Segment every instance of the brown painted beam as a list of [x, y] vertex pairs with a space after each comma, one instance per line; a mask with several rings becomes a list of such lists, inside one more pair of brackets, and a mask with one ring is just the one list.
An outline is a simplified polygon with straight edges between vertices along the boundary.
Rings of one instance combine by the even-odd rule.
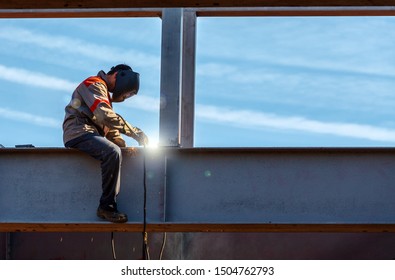
[[[376, 16], [395, 16], [395, 6], [378, 6], [372, 5], [370, 6], [337, 6], [333, 7], [327, 6], [323, 7], [309, 6], [298, 6], [288, 7], [278, 6], [272, 7], [268, 6], [260, 7], [219, 7], [215, 8], [209, 7], [185, 8], [195, 13], [199, 17], [225, 17], [280, 16]], [[39, 8], [28, 9], [24, 8], [12, 9], [4, 7], [4, 3], [0, 3], [0, 18], [72, 18], [123, 17], [161, 17], [162, 13], [162, 8], [73, 8], [51, 8], [37, 9]]]
[[91, 8], [144, 8], [152, 7], [159, 8], [182, 7], [302, 7], [337, 6], [341, 7], [364, 6], [395, 6], [395, 1], [393, 0], [312, 0], [169, 0], [165, 1], [159, 0], [99, 0], [48, 0], [44, 1], [30, 0], [9, 0], [0, 2], [0, 9], [65, 9], [80, 8], [84, 9]]
[[196, 15], [200, 17], [241, 17], [246, 16], [250, 17], [257, 16], [289, 17], [296, 16], [304, 16], [302, 17], [311, 16], [395, 16], [395, 7], [295, 7], [271, 7], [261, 8], [225, 8], [221, 9], [199, 8], [196, 9]]
[[[163, 224], [148, 224], [146, 228], [147, 232], [278, 232], [298, 233], [305, 232], [326, 232], [341, 233], [352, 232], [356, 233], [361, 232], [395, 232], [395, 224], [202, 224], [174, 224], [167, 223]], [[82, 224], [72, 223], [0, 223], [0, 232], [143, 232], [143, 224], [130, 223], [122, 224], [115, 224], [103, 222], [104, 223], [86, 223]]]
[[161, 17], [162, 9], [139, 8], [135, 8], [133, 9], [0, 9], [0, 18], [77, 18], [75, 17], [84, 18], [88, 18], [123, 17]]

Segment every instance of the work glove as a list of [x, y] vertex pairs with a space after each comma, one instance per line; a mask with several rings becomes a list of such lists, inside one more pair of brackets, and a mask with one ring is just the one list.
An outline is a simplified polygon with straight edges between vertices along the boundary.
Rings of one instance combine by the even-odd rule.
[[144, 132], [140, 130], [139, 134], [138, 132], [137, 135], [137, 139], [136, 139], [139, 145], [142, 146], [147, 146], [149, 142], [149, 140], [145, 133]]
[[148, 138], [145, 134], [140, 128], [132, 126], [132, 125], [127, 122], [123, 120], [125, 123], [124, 127], [125, 135], [126, 135], [133, 138], [137, 141], [140, 146], [147, 146], [149, 141]]

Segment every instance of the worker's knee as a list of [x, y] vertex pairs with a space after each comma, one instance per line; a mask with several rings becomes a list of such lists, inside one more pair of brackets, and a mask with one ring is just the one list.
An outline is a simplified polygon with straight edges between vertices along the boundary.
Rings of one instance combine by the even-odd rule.
[[111, 161], [115, 163], [115, 162], [119, 162], [120, 163], [122, 159], [122, 155], [121, 148], [113, 143], [111, 142], [110, 142], [107, 149], [106, 148], [105, 157], [106, 159]]

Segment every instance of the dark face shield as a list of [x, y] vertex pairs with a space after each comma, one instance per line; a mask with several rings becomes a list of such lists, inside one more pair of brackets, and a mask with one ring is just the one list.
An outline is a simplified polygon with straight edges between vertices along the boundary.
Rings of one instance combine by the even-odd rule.
[[125, 93], [122, 95], [124, 99], [124, 100], [133, 96], [137, 94], [136, 93], [134, 90], [133, 92], [129, 92]]
[[129, 70], [121, 70], [117, 72], [115, 86], [112, 97], [112, 102], [121, 102], [130, 97], [137, 94], [139, 89], [139, 73], [135, 72], [134, 73], [131, 69]]

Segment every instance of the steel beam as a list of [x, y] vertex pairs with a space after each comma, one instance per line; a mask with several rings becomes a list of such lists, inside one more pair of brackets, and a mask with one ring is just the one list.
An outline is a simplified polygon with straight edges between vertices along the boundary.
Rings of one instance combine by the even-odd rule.
[[107, 17], [160, 17], [162, 13], [162, 8], [125, 8], [121, 9], [113, 8], [108, 8], [106, 9], [0, 9], [0, 18], [73, 18], [80, 17], [78, 18]]
[[[195, 13], [200, 17], [233, 17], [256, 16], [395, 16], [395, 6], [376, 6], [338, 6], [334, 7], [320, 6], [282, 7], [284, 6], [272, 7], [243, 7], [201, 8], [185, 8], [186, 11]], [[76, 8], [50, 9], [46, 8], [42, 9], [8, 9], [0, 8], [0, 18], [72, 18], [111, 17], [161, 17], [163, 8]]]
[[162, 17], [162, 54], [161, 77], [160, 118], [160, 145], [169, 147], [185, 147], [189, 148], [193, 147], [194, 132], [195, 80], [196, 33], [196, 13], [194, 10], [176, 9], [164, 9]]
[[143, 211], [143, 163], [146, 162], [147, 188], [147, 218], [149, 231], [219, 231], [240, 232], [244, 231], [295, 232], [359, 232], [367, 231], [372, 232], [395, 231], [395, 190], [392, 185], [395, 180], [395, 149], [386, 148], [314, 149], [175, 149], [144, 150], [127, 148], [123, 150], [123, 166], [121, 194], [118, 201], [121, 209], [128, 213], [130, 221], [122, 225], [116, 225], [101, 221], [94, 215], [100, 193], [100, 172], [98, 163], [82, 153], [67, 149], [2, 149], [0, 151], [0, 210], [1, 216], [0, 231], [142, 231]]
[[320, 7], [307, 5], [303, 7], [286, 7], [282, 6], [274, 7], [242, 7], [216, 8], [193, 8], [193, 9], [199, 17], [231, 17], [272, 16], [286, 17], [299, 16], [395, 16], [395, 6], [339, 6], [335, 7], [323, 6]]
[[[194, 11], [198, 17], [234, 17], [257, 16], [395, 16], [395, 6], [364, 6], [358, 7], [354, 6], [348, 7], [341, 6], [333, 7], [316, 7], [307, 6], [303, 7], [235, 7], [213, 8], [184, 8], [189, 12]], [[161, 17], [162, 13], [162, 8], [96, 8], [80, 9], [76, 8], [58, 9], [0, 9], [0, 18], [72, 18], [111, 17]]]
[[241, 1], [233, 0], [170, 0], [166, 1], [154, 0], [136, 0], [132, 1], [120, 0], [91, 0], [87, 1], [73, 0], [49, 0], [45, 1], [27, 0], [20, 0], [16, 1], [2, 1], [0, 4], [0, 9], [73, 9], [78, 8], [82, 9], [99, 8], [128, 8], [151, 7], [171, 8], [180, 7], [267, 7], [308, 7], [327, 6], [331, 7], [336, 6], [344, 7], [357, 6], [395, 6], [395, 0], [372, 0], [368, 1], [364, 0], [349, 0], [345, 1], [341, 0], [284, 0], [280, 1], [276, 0], [268, 0], [264, 1], [260, 0], [245, 0]]
[[182, 19], [183, 9], [164, 9], [162, 16], [162, 24], [161, 71], [160, 104], [160, 110], [159, 133], [160, 137], [159, 142], [161, 146], [165, 146], [178, 147], [180, 144], [180, 111], [181, 77], [182, 27]]
[[196, 12], [193, 10], [188, 10], [184, 9], [183, 16], [182, 43], [182, 72], [181, 95], [181, 113], [180, 120], [181, 124], [180, 131], [180, 146], [186, 148], [192, 148], [194, 145], [194, 129], [195, 107], [195, 73], [196, 51]]

